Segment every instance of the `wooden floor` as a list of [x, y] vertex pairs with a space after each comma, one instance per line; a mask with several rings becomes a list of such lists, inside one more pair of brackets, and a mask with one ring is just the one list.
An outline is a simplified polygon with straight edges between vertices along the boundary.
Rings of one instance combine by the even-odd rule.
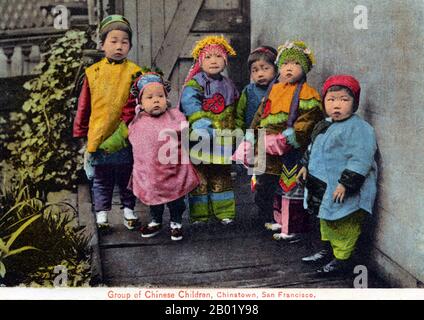
[[[186, 212], [183, 223], [184, 239], [180, 241], [171, 241], [168, 228], [164, 228], [160, 234], [153, 238], [141, 238], [139, 231], [129, 231], [122, 224], [122, 209], [120, 209], [118, 194], [114, 193], [113, 209], [109, 219], [113, 226], [112, 232], [94, 238], [94, 248], [97, 252], [98, 272], [102, 283], [108, 286], [169, 287], [248, 288], [266, 287], [327, 288], [349, 288], [353, 286], [353, 276], [345, 277], [320, 278], [315, 275], [315, 267], [302, 264], [300, 258], [313, 252], [310, 239], [317, 235], [308, 235], [302, 242], [292, 243], [272, 240], [272, 232], [264, 229], [264, 221], [254, 204], [247, 176], [237, 176], [235, 184], [237, 218], [234, 224], [225, 226], [215, 221], [200, 225], [189, 225]], [[95, 230], [94, 218], [89, 201], [89, 194], [87, 186], [81, 186], [79, 192], [80, 222], [91, 226], [90, 230]], [[148, 223], [150, 219], [147, 208], [138, 202], [136, 209], [142, 223]], [[369, 287], [385, 287], [384, 283], [369, 274]], [[168, 226], [169, 214], [166, 210], [164, 217], [164, 225]]]

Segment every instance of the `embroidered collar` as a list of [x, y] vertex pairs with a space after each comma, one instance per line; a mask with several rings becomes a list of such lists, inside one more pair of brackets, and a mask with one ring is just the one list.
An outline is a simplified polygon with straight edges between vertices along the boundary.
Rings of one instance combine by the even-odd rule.
[[121, 60], [116, 60], [109, 58], [106, 57], [107, 63], [110, 64], [120, 64], [124, 63], [127, 59], [125, 58]]

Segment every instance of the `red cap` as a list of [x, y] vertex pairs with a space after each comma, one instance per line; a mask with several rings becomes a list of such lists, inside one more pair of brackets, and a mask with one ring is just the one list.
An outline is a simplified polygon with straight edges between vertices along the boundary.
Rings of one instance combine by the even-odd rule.
[[348, 75], [335, 75], [330, 77], [324, 82], [322, 90], [322, 96], [324, 100], [324, 98], [329, 88], [333, 86], [343, 86], [349, 88], [352, 92], [354, 96], [356, 105], [356, 109], [359, 103], [360, 93], [361, 90], [359, 82], [352, 76]]

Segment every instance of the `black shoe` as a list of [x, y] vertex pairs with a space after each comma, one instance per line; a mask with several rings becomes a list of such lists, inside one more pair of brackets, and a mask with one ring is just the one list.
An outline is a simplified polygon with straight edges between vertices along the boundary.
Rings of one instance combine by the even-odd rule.
[[161, 230], [162, 226], [163, 225], [160, 224], [156, 225], [152, 225], [154, 226], [149, 225], [145, 226], [140, 229], [141, 233], [141, 236], [144, 238], [148, 238], [156, 236]]
[[182, 230], [181, 228], [171, 228], [171, 240], [176, 241], [182, 240], [183, 239], [183, 235]]
[[348, 260], [342, 260], [334, 259], [316, 271], [318, 275], [326, 276], [339, 275], [346, 274], [349, 272], [349, 268], [350, 264]]
[[331, 253], [330, 251], [326, 249], [323, 249], [309, 256], [304, 257], [300, 260], [302, 260], [302, 262], [310, 264], [321, 262], [325, 259], [329, 257]]

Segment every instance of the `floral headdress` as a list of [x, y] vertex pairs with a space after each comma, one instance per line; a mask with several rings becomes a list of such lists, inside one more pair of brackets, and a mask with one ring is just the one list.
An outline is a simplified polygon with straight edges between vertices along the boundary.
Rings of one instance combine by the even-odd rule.
[[227, 63], [227, 55], [236, 56], [236, 52], [228, 42], [223, 36], [207, 36], [201, 40], [197, 41], [192, 51], [192, 57], [196, 60], [191, 68], [187, 77], [185, 80], [185, 84], [195, 76], [195, 75], [201, 71], [201, 67], [202, 61], [206, 53], [213, 51], [217, 51], [222, 54]]
[[233, 56], [237, 55], [235, 51], [232, 47], [228, 42], [223, 36], [207, 36], [201, 40], [197, 41], [192, 51], [192, 55], [195, 60], [197, 60], [198, 59], [201, 52], [204, 48], [210, 45], [215, 45], [222, 46], [225, 51], [226, 51], [228, 55]]
[[286, 61], [292, 60], [297, 62], [301, 65], [303, 70], [305, 74], [309, 72], [316, 63], [314, 55], [311, 49], [307, 47], [307, 45], [302, 41], [286, 41], [285, 44], [278, 47], [278, 53], [275, 64], [279, 67]]

